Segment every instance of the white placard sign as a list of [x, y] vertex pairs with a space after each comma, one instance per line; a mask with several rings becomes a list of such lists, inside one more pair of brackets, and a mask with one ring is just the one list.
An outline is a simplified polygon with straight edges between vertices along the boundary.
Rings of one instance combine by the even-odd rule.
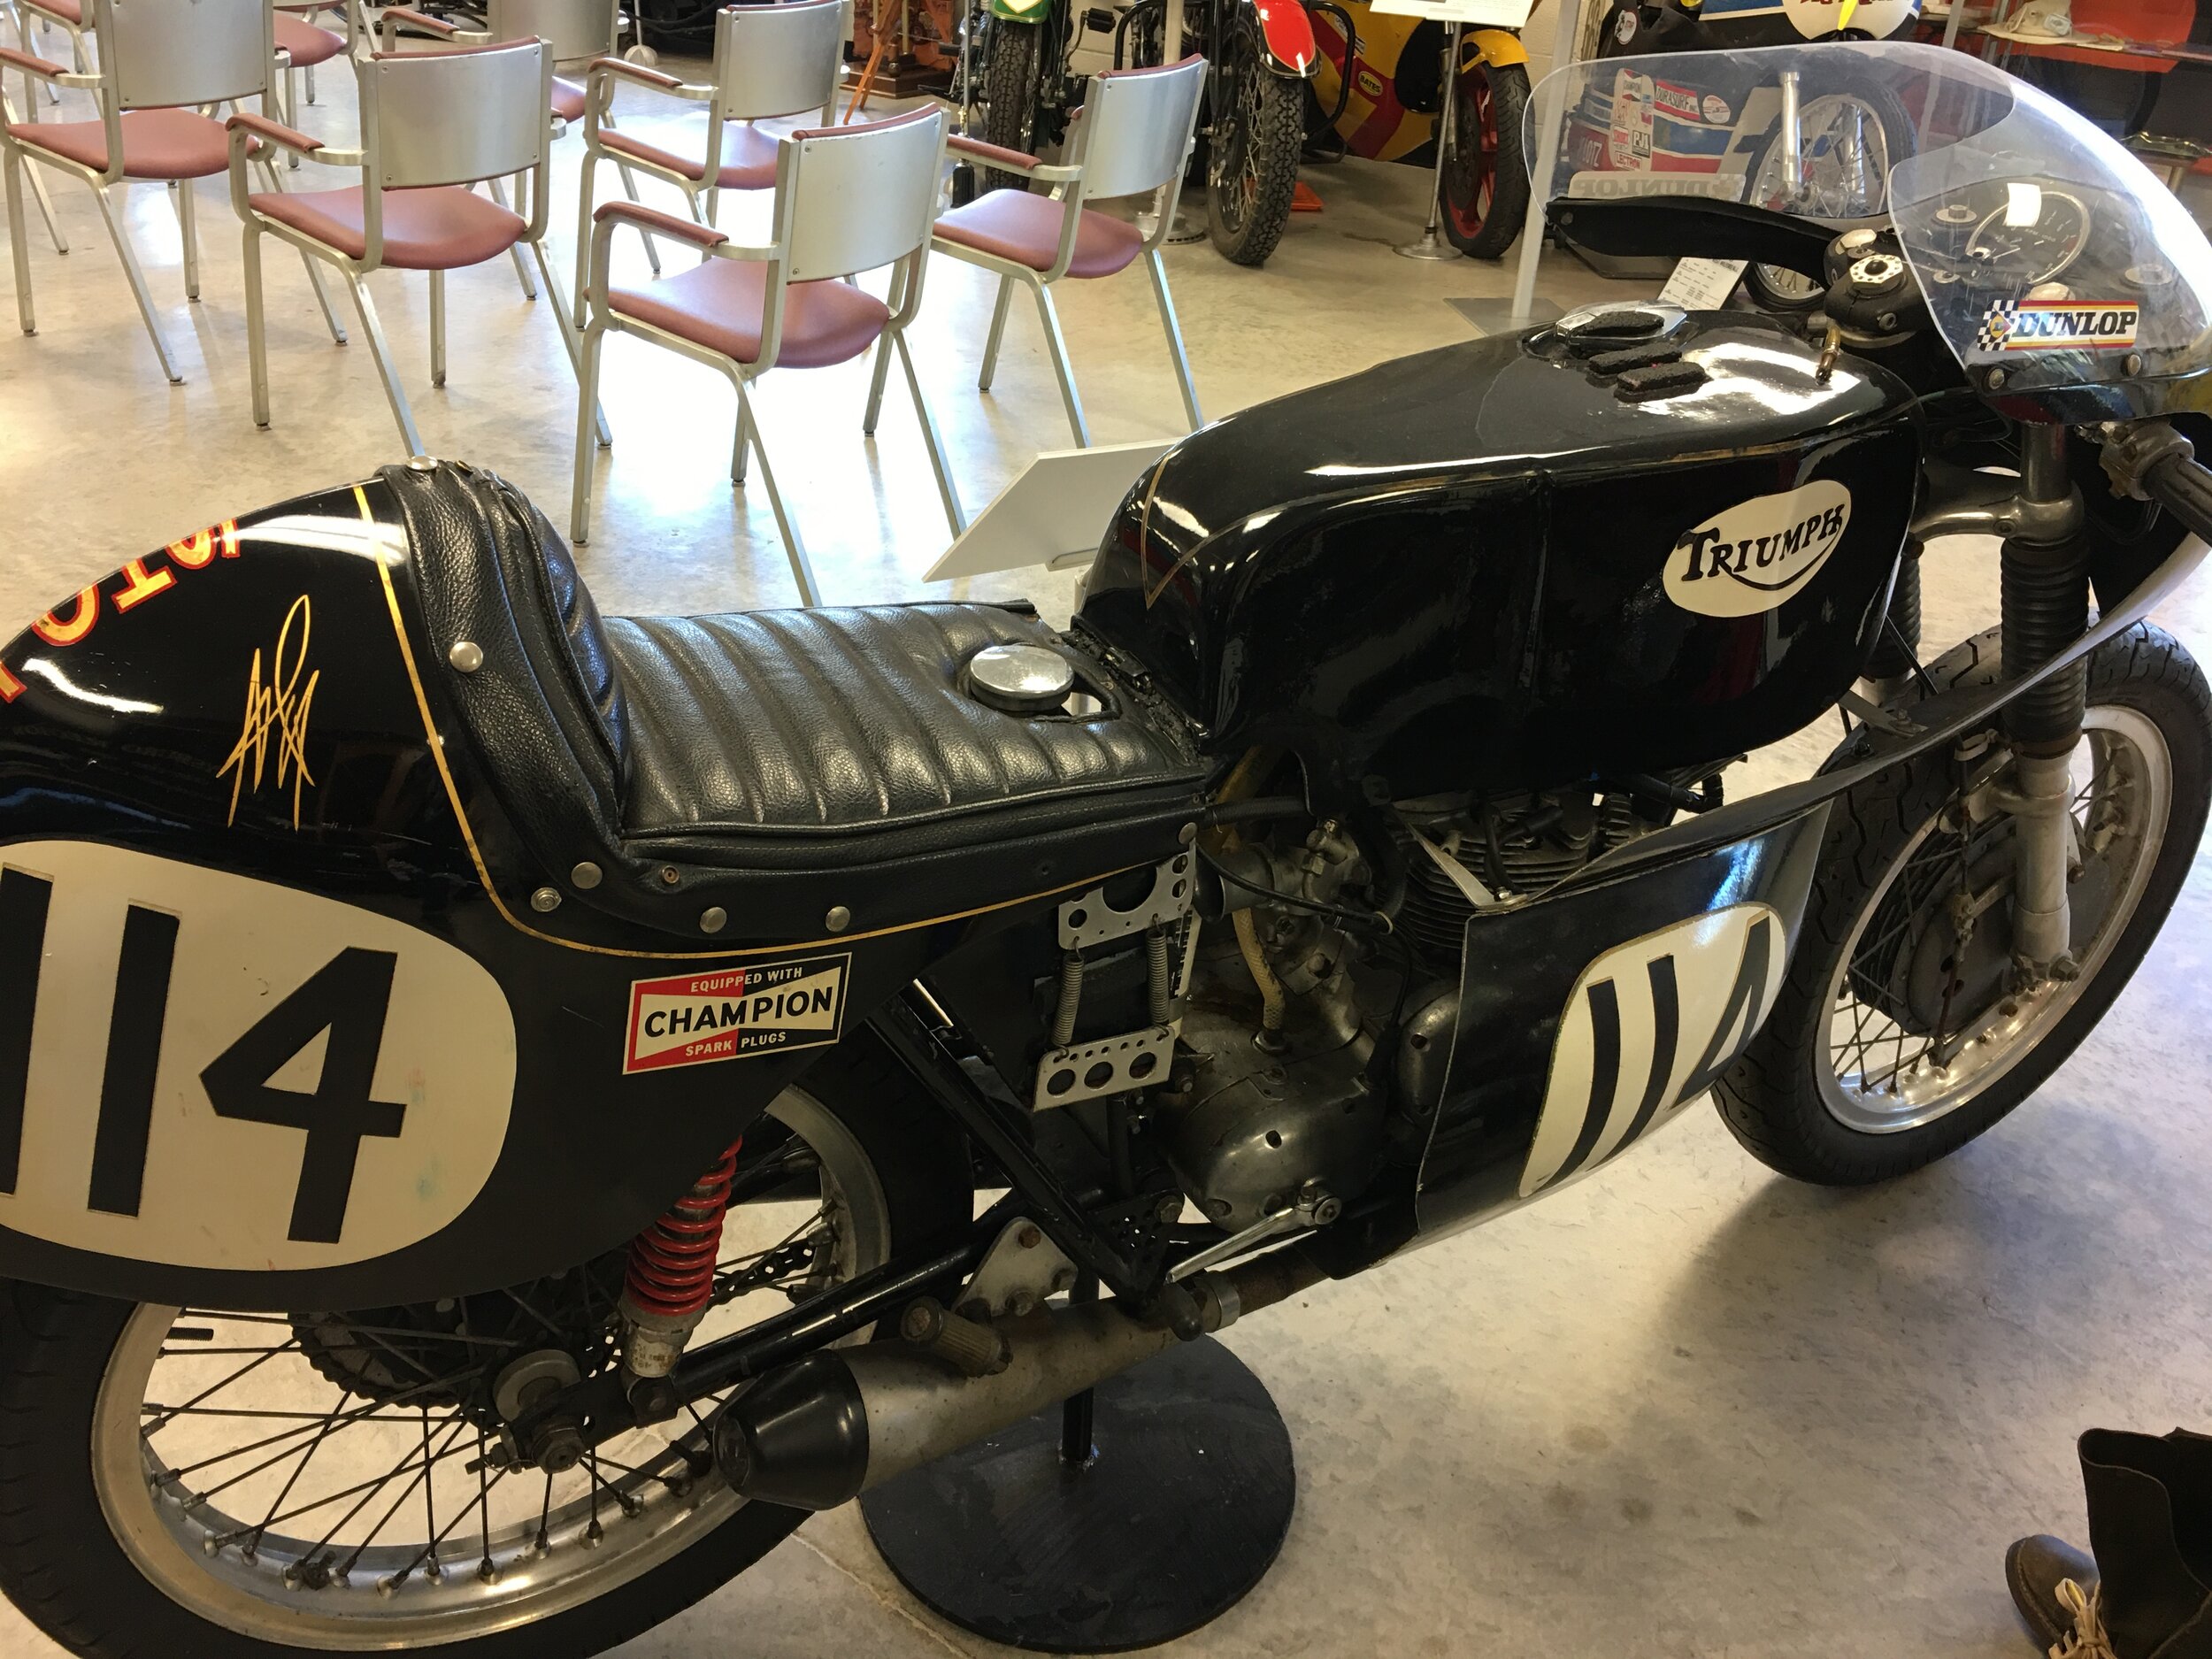
[[1179, 439], [1161, 439], [1040, 453], [972, 523], [923, 577], [931, 582], [1048, 564], [1094, 554], [1125, 492]]
[[1373, 0], [1371, 9], [1377, 13], [1421, 17], [1476, 27], [1490, 27], [1517, 30], [1525, 25], [1533, 9], [1534, 0]]
[[1657, 297], [1691, 311], [1724, 309], [1749, 262], [1742, 260], [1723, 260], [1690, 257], [1680, 259]]

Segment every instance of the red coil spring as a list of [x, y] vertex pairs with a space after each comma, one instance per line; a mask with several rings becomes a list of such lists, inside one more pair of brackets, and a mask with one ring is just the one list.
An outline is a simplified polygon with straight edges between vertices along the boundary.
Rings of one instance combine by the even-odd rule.
[[637, 1312], [668, 1319], [683, 1319], [704, 1310], [711, 1298], [713, 1277], [741, 1141], [734, 1143], [683, 1197], [632, 1242], [626, 1279], [625, 1302]]

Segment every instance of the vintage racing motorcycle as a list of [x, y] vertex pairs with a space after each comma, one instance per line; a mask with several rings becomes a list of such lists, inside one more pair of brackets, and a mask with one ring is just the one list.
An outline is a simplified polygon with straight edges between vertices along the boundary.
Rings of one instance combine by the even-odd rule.
[[[1591, 240], [1764, 260], [1823, 280], [1825, 332], [1811, 342], [1761, 316], [1627, 303], [1395, 362], [1208, 426], [1135, 481], [1061, 631], [1019, 604], [940, 603], [671, 618], [603, 618], [546, 519], [495, 476], [426, 459], [182, 538], [61, 602], [0, 655], [0, 1560], [6, 1593], [75, 1654], [233, 1655], [405, 1648], [534, 1657], [594, 1654], [662, 1620], [760, 1558], [804, 1517], [1166, 1349], [1598, 1170], [1708, 1093], [1757, 1156], [1804, 1180], [1864, 1183], [1923, 1166], [2002, 1118], [2094, 1027], [2162, 926], [2199, 841], [2212, 787], [2212, 712], [2198, 666], [2142, 617], [2202, 555], [2212, 489], [2185, 437], [2212, 373], [2212, 246], [2138, 162], [2070, 113], [1970, 57], [1871, 42], [1697, 55], [1668, 76], [1717, 98], [1841, 65], [1903, 120], [1880, 232], [1700, 195], [1622, 194], [1570, 133], [1546, 196]], [[2001, 625], [1923, 664], [1911, 572], [1960, 533], [2002, 536]], [[1850, 732], [1813, 779], [1730, 799], [1730, 764], [1842, 705]], [[1583, 65], [1537, 102], [1580, 120], [1633, 61]]]

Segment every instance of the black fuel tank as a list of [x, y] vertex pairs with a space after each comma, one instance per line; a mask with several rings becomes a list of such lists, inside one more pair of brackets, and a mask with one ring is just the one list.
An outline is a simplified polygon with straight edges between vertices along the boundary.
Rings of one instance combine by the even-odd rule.
[[1379, 776], [1395, 798], [1484, 787], [1530, 787], [1717, 760], [1778, 739], [1819, 715], [1853, 681], [1875, 642], [1916, 490], [1920, 447], [1908, 390], [1881, 369], [1846, 357], [1823, 379], [1816, 350], [1763, 319], [1740, 313], [1663, 314], [1653, 326], [1616, 318], [1609, 342], [1545, 328], [1416, 355], [1230, 416], [1179, 444], [1126, 497], [1087, 579], [1078, 622], [1141, 663], [1225, 758], [1257, 743], [1286, 744], [1334, 787]]

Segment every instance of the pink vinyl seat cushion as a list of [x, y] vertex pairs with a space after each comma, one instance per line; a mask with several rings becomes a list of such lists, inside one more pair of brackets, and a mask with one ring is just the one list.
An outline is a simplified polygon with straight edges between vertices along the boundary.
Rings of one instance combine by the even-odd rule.
[[[1042, 272], [1048, 270], [1056, 258], [1068, 204], [1044, 196], [1007, 188], [989, 192], [969, 204], [939, 216], [933, 231], [938, 238]], [[1081, 218], [1067, 275], [1092, 279], [1116, 274], [1133, 262], [1142, 249], [1142, 236], [1133, 225], [1094, 211], [1080, 210]]]
[[[775, 183], [779, 142], [776, 136], [756, 127], [733, 123], [724, 127], [722, 165], [714, 181], [718, 188], [747, 190], [772, 188]], [[603, 129], [599, 140], [605, 150], [657, 165], [695, 180], [703, 180], [704, 163], [701, 158], [685, 157], [649, 143], [627, 132]]]
[[[755, 364], [760, 354], [768, 267], [755, 262], [711, 257], [705, 263], [639, 289], [614, 288], [609, 296], [609, 308], [619, 315], [657, 326], [740, 364]], [[836, 280], [789, 284], [777, 366], [820, 367], [847, 361], [864, 353], [880, 335], [891, 314], [881, 299]]]
[[286, 52], [295, 68], [313, 67], [342, 55], [346, 46], [343, 35], [316, 26], [280, 10], [273, 17], [275, 47]]
[[550, 103], [552, 113], [563, 121], [572, 122], [581, 120], [587, 105], [588, 95], [586, 87], [579, 83], [557, 77], [552, 81]]
[[[504, 253], [526, 234], [529, 227], [519, 216], [459, 186], [386, 190], [382, 198], [385, 266], [426, 271], [457, 269], [479, 264]], [[298, 193], [256, 193], [248, 199], [257, 213], [302, 232], [357, 260], [365, 254], [363, 192], [358, 187], [336, 190]]]
[[[126, 179], [154, 180], [199, 179], [222, 173], [227, 170], [227, 133], [221, 123], [181, 108], [125, 111], [120, 118]], [[96, 121], [13, 123], [7, 129], [12, 139], [100, 173], [109, 166], [104, 124]]]

